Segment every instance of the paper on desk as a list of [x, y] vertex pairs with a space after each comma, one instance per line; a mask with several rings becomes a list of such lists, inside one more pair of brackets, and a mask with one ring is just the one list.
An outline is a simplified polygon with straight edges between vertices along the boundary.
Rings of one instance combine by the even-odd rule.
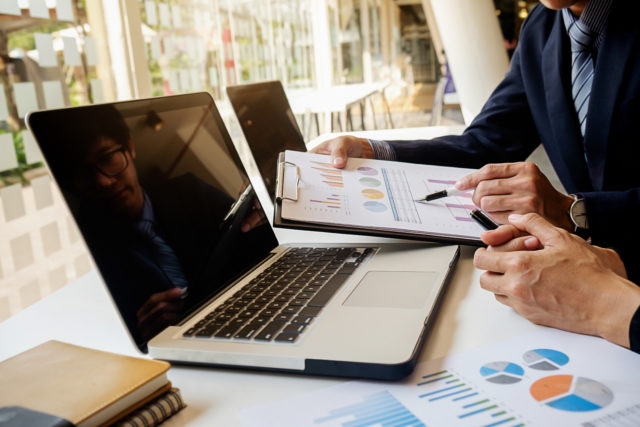
[[32, 18], [40, 18], [49, 19], [50, 16], [48, 8], [44, 0], [29, 0], [29, 13]]
[[418, 365], [411, 376], [400, 382], [352, 381], [292, 398], [247, 409], [240, 414], [247, 426], [364, 426], [375, 425], [452, 426], [513, 426], [517, 425], [560, 426], [592, 425], [613, 426], [640, 425], [640, 356], [601, 339], [541, 327], [542, 331]]
[[156, 3], [155, 2], [150, 0], [146, 0], [144, 4], [145, 4], [145, 10], [146, 14], [147, 24], [151, 26], [157, 26], [158, 24], [158, 20]]
[[54, 50], [53, 43], [53, 38], [51, 34], [41, 33], [34, 33], [34, 38], [38, 55], [38, 64], [42, 67], [54, 67], [58, 66], [58, 62], [56, 54]]
[[[353, 226], [376, 229], [406, 231], [440, 236], [478, 239], [483, 230], [468, 214], [475, 207], [472, 201], [472, 191], [457, 196], [445, 198], [427, 203], [413, 201], [449, 187], [458, 179], [474, 170], [468, 169], [350, 158], [345, 169], [334, 169], [329, 162], [329, 156], [310, 153], [287, 151], [285, 160], [300, 167], [299, 202], [283, 200], [281, 215], [283, 219], [322, 224]], [[293, 168], [286, 167], [285, 192], [292, 193], [289, 177], [294, 173]]]
[[57, 20], [62, 21], [75, 21], [74, 13], [71, 0], [56, 0], [56, 12]]
[[78, 48], [75, 38], [71, 37], [62, 37], [63, 45], [63, 54], [66, 66], [81, 66], [82, 64], [81, 59]]

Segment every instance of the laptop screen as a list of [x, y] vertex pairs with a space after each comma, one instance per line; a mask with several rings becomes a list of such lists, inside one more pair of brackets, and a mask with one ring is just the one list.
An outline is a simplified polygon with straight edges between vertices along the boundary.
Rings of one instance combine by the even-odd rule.
[[144, 350], [146, 342], [166, 327], [179, 322], [267, 256], [277, 242], [211, 97], [205, 93], [193, 94], [32, 113], [27, 120], [57, 181], [105, 282], [131, 334], [140, 348]]
[[273, 81], [239, 86], [226, 87], [229, 98], [263, 179], [266, 187], [272, 197], [275, 195], [277, 161], [279, 153], [286, 150], [306, 151], [306, 146], [280, 81]]

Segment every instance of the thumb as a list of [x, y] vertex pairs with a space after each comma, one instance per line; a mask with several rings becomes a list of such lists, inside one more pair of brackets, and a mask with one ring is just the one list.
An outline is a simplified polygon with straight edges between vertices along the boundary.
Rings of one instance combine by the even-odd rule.
[[557, 239], [561, 236], [561, 231], [539, 215], [534, 213], [530, 213], [525, 215], [521, 215], [513, 214], [508, 217], [509, 222], [521, 230], [525, 231], [538, 239], [541, 245], [545, 246]]
[[337, 168], [344, 168], [346, 165], [348, 156], [347, 153], [347, 144], [341, 140], [331, 146], [330, 157], [330, 161], [333, 166]]

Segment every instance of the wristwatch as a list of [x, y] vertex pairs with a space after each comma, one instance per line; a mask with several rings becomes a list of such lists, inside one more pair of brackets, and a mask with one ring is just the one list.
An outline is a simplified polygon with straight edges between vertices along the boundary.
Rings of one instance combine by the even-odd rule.
[[578, 195], [573, 194], [572, 196], [574, 200], [569, 209], [569, 216], [571, 220], [574, 225], [574, 233], [580, 236], [580, 237], [587, 238], [589, 233], [589, 227], [587, 215], [585, 202], [584, 198]]

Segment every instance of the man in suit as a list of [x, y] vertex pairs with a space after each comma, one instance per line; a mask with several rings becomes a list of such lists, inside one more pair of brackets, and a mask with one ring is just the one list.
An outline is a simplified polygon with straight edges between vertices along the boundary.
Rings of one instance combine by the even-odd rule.
[[[536, 212], [557, 226], [591, 239], [596, 244], [617, 250], [625, 262], [629, 276], [638, 283], [640, 270], [632, 261], [636, 244], [629, 236], [640, 235], [640, 224], [636, 219], [640, 206], [640, 175], [634, 173], [640, 154], [636, 128], [640, 114], [640, 26], [637, 21], [640, 11], [640, 3], [617, 0], [542, 0], [543, 6], [535, 7], [523, 25], [518, 48], [513, 57], [510, 71], [492, 94], [480, 113], [462, 135], [442, 137], [427, 141], [372, 141], [351, 137], [343, 137], [329, 141], [316, 148], [315, 152], [331, 154], [335, 167], [344, 167], [348, 156], [373, 158], [453, 166], [482, 168], [456, 183], [461, 188], [475, 188], [474, 202], [500, 222], [506, 222], [508, 215]], [[534, 164], [522, 162], [542, 142], [554, 167], [569, 195], [557, 192]]]

